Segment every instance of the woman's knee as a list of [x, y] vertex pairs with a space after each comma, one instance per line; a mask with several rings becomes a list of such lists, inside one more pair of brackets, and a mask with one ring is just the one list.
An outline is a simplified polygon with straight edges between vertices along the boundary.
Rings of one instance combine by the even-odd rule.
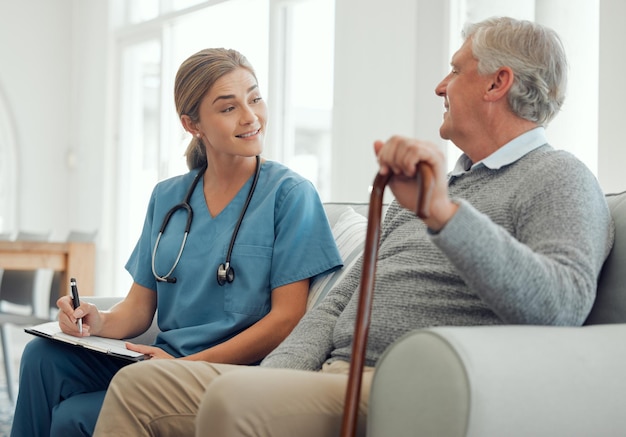
[[43, 369], [56, 367], [57, 362], [62, 363], [67, 360], [66, 354], [59, 352], [65, 345], [41, 338], [34, 338], [26, 344], [22, 354], [20, 365], [21, 373], [27, 372], [31, 369], [38, 373]]
[[22, 353], [22, 357], [28, 358], [28, 361], [36, 360], [40, 360], [49, 352], [51, 348], [52, 342], [48, 340], [36, 337], [29, 341], [26, 345]]
[[52, 416], [50, 433], [50, 437], [84, 436], [92, 436], [99, 413], [106, 391], [100, 391], [98, 392], [86, 393], [73, 396], [59, 403], [52, 411]]

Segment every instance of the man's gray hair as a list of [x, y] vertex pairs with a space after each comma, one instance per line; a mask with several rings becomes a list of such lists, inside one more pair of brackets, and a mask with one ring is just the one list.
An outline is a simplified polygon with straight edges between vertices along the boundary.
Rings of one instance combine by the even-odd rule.
[[508, 102], [513, 112], [522, 118], [535, 122], [539, 125], [546, 126], [560, 110], [565, 98], [567, 83], [567, 60], [562, 42], [554, 30], [533, 22], [502, 17], [495, 17], [476, 23], [468, 23], [463, 30], [463, 39], [471, 39], [473, 55], [478, 61], [478, 73], [483, 74], [493, 73], [503, 66], [510, 67], [514, 73], [514, 83], [508, 94]]

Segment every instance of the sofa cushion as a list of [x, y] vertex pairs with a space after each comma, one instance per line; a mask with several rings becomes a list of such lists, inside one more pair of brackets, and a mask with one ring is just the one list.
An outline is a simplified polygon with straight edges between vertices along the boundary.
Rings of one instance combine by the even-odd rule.
[[341, 206], [336, 204], [333, 206], [326, 206], [327, 215], [331, 224], [332, 232], [344, 264], [342, 268], [330, 274], [315, 278], [310, 287], [307, 304], [307, 310], [315, 306], [326, 296], [329, 291], [350, 269], [363, 252], [364, 242], [366, 233], [367, 221], [366, 217], [358, 213], [350, 206], [345, 205]]
[[626, 323], [626, 203], [626, 192], [615, 194], [607, 194], [606, 197], [615, 226], [615, 238], [613, 247], [603, 266], [599, 278], [597, 296], [593, 307], [585, 324], [620, 323]]
[[[346, 210], [351, 209], [358, 213], [367, 219], [368, 214], [369, 204], [368, 202], [326, 202], [322, 205], [324, 205], [325, 212], [329, 221], [331, 228], [336, 224], [339, 218]], [[385, 211], [387, 205], [384, 205], [383, 211]]]

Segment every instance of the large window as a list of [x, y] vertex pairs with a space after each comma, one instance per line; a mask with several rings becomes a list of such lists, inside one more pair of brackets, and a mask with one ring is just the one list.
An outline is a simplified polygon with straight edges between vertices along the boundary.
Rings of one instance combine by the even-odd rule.
[[295, 1], [284, 0], [274, 2], [272, 9], [272, 57], [276, 60], [270, 71], [272, 89], [270, 109], [276, 122], [270, 126], [271, 132], [270, 143], [276, 143], [277, 147], [273, 152], [276, 158], [312, 181], [324, 200], [330, 196], [331, 125], [333, 102], [334, 33], [334, 0], [317, 0]]
[[[254, 67], [270, 111], [270, 127], [264, 154], [267, 158], [281, 161], [311, 180], [323, 194], [329, 191], [331, 114], [332, 110], [334, 0], [223, 0], [219, 1], [179, 0], [119, 0], [115, 8], [119, 80], [119, 105], [117, 127], [117, 186], [115, 264], [124, 265], [140, 233], [150, 193], [156, 182], [187, 171], [183, 154], [191, 138], [181, 126], [174, 108], [173, 83], [178, 66], [191, 54], [208, 47], [223, 47], [236, 49], [245, 55]], [[115, 289], [121, 292], [127, 290], [130, 280], [126, 274], [115, 279]]]

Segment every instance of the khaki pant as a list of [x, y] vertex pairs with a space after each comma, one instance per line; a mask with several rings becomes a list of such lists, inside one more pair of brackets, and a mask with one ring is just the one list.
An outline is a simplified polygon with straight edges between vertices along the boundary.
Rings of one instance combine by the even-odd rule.
[[[131, 365], [120, 370], [111, 382], [93, 436], [187, 436], [206, 437], [211, 436], [236, 437], [240, 436], [311, 437], [338, 436], [340, 431], [349, 369], [349, 363], [338, 361], [325, 365], [321, 371], [316, 372], [218, 364], [177, 360], [154, 360]], [[374, 368], [366, 368], [364, 372], [359, 416], [358, 435], [365, 436], [365, 415]]]

